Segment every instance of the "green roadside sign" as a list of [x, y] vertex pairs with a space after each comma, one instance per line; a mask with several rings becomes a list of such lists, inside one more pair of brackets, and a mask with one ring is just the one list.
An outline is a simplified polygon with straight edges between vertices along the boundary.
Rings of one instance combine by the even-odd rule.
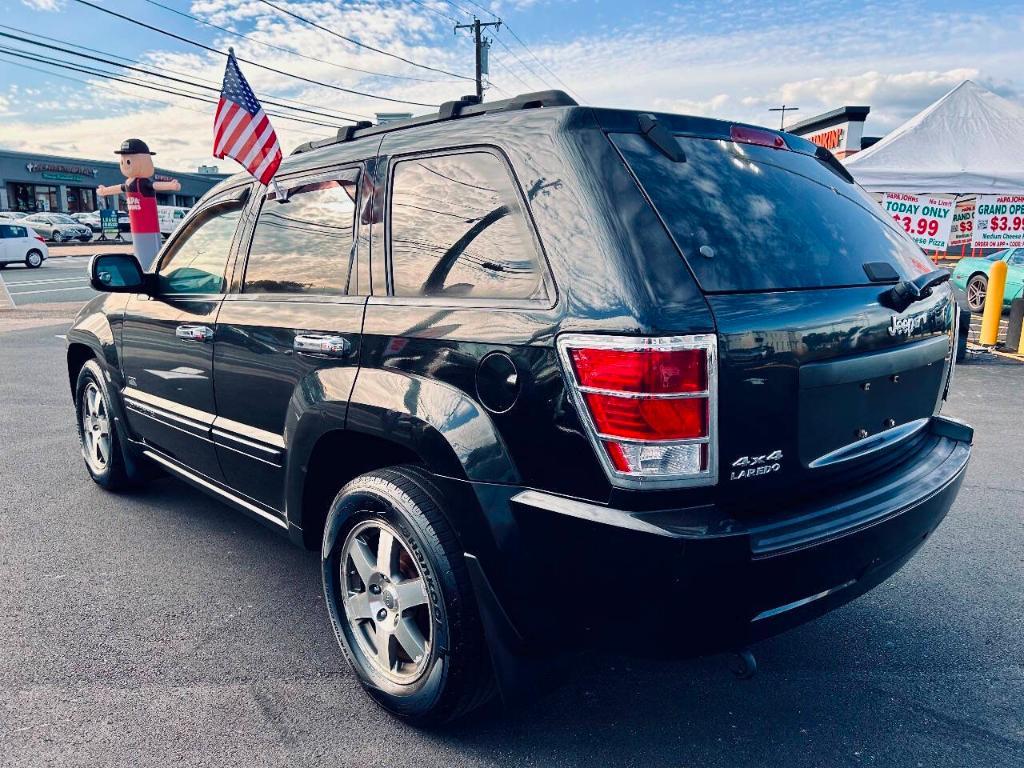
[[101, 230], [102, 234], [105, 238], [115, 239], [119, 234], [117, 211], [110, 209], [100, 209]]

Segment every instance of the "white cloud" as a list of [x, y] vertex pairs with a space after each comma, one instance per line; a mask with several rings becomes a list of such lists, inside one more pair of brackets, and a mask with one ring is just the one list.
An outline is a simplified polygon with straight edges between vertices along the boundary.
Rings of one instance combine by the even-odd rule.
[[34, 10], [53, 12], [60, 10], [62, 6], [61, 0], [21, 0], [22, 4]]

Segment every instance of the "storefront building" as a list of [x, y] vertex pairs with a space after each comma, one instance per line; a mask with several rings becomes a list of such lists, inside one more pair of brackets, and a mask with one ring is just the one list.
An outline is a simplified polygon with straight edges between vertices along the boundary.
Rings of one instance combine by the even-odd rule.
[[[29, 212], [50, 211], [67, 213], [88, 212], [103, 208], [118, 208], [125, 210], [125, 198], [112, 196], [102, 197], [97, 195], [96, 188], [101, 185], [119, 184], [124, 181], [117, 161], [98, 161], [11, 151], [0, 149], [0, 210], [13, 210]], [[155, 180], [177, 179], [181, 184], [180, 192], [156, 195], [158, 204], [190, 207], [207, 191], [227, 175], [208, 173], [187, 173], [158, 169]]]
[[865, 121], [870, 111], [869, 106], [844, 106], [837, 109], [800, 121], [786, 128], [787, 132], [803, 137], [815, 144], [830, 150], [837, 158], [842, 159], [852, 155], [866, 148], [879, 139], [864, 137], [863, 132]]

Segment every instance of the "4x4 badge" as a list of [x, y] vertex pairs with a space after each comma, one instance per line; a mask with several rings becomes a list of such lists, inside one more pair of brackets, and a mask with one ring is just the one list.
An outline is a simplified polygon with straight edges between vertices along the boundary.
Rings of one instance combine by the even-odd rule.
[[733, 470], [730, 474], [730, 480], [735, 480], [764, 475], [778, 471], [781, 467], [781, 461], [783, 454], [781, 450], [775, 450], [769, 454], [756, 456], [741, 456], [732, 463]]

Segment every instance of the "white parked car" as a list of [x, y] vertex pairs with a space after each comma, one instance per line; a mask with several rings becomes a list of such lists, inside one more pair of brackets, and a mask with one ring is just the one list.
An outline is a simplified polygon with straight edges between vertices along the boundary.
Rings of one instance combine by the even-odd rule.
[[0, 269], [12, 263], [21, 263], [30, 268], [39, 268], [48, 256], [48, 249], [43, 237], [34, 232], [31, 228], [20, 223], [15, 223], [9, 220], [0, 220]]
[[169, 236], [177, 227], [185, 217], [190, 208], [186, 207], [172, 206], [158, 206], [158, 218], [161, 234], [165, 237]]
[[18, 221], [31, 227], [44, 237], [56, 243], [61, 243], [76, 239], [82, 242], [89, 242], [92, 238], [92, 230], [87, 226], [79, 223], [66, 214], [54, 213], [35, 213]]

